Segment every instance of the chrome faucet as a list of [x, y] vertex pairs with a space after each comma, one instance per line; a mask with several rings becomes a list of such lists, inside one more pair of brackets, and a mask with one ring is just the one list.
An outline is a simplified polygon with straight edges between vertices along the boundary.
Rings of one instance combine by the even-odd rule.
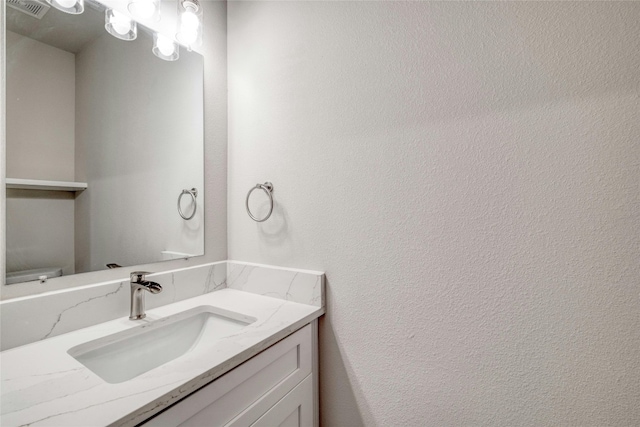
[[145, 275], [153, 273], [140, 271], [131, 272], [130, 278], [131, 290], [131, 306], [129, 319], [134, 320], [142, 319], [146, 316], [145, 311], [143, 290], [148, 291], [154, 294], [160, 293], [162, 291], [162, 287], [160, 284], [145, 280]]

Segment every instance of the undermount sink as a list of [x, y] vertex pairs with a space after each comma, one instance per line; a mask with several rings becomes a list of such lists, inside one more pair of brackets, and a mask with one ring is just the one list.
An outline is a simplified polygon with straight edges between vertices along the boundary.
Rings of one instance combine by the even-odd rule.
[[238, 313], [210, 306], [200, 306], [174, 315], [147, 323], [137, 327], [78, 345], [68, 350], [68, 354], [81, 363], [105, 381], [113, 384], [127, 381], [177, 358], [195, 349], [227, 336], [232, 335], [251, 323], [255, 322], [255, 318]]

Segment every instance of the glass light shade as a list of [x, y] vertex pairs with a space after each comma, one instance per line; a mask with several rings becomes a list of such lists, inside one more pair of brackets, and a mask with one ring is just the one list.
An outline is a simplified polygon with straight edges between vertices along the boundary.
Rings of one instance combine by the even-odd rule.
[[177, 41], [186, 46], [190, 51], [193, 46], [199, 46], [202, 42], [202, 20], [203, 10], [198, 0], [179, 0], [178, 3], [179, 27], [176, 36]]
[[57, 9], [70, 14], [79, 14], [83, 13], [84, 9], [84, 0], [46, 0], [48, 4], [52, 6]]
[[169, 61], [176, 61], [179, 57], [179, 46], [175, 41], [168, 37], [158, 33], [154, 33], [154, 42], [152, 52], [158, 57], [164, 60]]
[[107, 9], [105, 12], [105, 29], [112, 35], [117, 38], [124, 40], [134, 40], [137, 36], [137, 27], [136, 22], [126, 15], [113, 9]]
[[160, 0], [130, 0], [128, 6], [128, 10], [133, 16], [143, 20], [153, 21], [156, 22], [160, 20]]

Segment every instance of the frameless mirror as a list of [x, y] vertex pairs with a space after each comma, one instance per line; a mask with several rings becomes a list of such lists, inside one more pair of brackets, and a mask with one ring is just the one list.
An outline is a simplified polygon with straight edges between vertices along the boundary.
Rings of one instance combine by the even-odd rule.
[[203, 57], [197, 53], [181, 49], [177, 61], [165, 61], [152, 54], [153, 34], [138, 24], [137, 38], [131, 42], [117, 39], [105, 31], [105, 11], [98, 3], [87, 2], [84, 13], [74, 16], [50, 7], [39, 19], [9, 6], [6, 10], [6, 169], [7, 185], [6, 208], [6, 283], [17, 283], [59, 274], [66, 275], [204, 254], [203, 99]]

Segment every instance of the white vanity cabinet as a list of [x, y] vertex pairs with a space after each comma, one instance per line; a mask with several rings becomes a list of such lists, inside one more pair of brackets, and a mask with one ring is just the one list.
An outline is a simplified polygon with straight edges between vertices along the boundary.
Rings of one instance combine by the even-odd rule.
[[224, 375], [178, 402], [141, 425], [145, 427], [192, 426], [199, 427], [228, 426], [239, 427], [244, 426], [269, 427], [318, 426], [317, 357], [317, 319], [310, 324], [258, 354]]

